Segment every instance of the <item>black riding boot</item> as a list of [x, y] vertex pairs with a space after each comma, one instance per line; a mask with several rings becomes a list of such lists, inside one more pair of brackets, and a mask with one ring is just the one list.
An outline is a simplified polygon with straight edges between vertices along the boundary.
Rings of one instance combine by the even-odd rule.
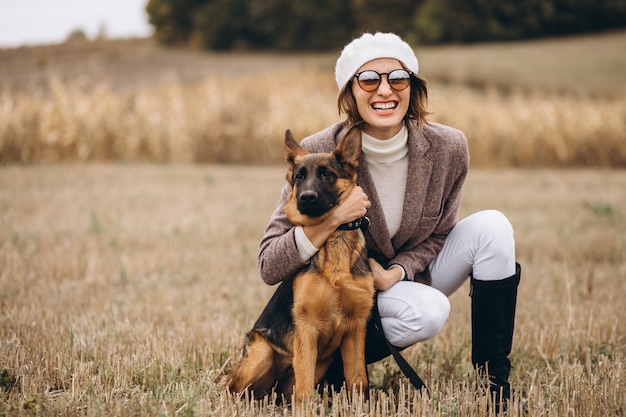
[[508, 356], [511, 352], [516, 308], [517, 290], [521, 275], [520, 265], [516, 263], [516, 272], [513, 276], [497, 281], [481, 281], [471, 277], [471, 293], [472, 301], [471, 305], [472, 327], [472, 361], [481, 376], [485, 376], [488, 371], [489, 390], [495, 402], [496, 411], [500, 409], [501, 404], [505, 410], [512, 394], [508, 380], [511, 364]]

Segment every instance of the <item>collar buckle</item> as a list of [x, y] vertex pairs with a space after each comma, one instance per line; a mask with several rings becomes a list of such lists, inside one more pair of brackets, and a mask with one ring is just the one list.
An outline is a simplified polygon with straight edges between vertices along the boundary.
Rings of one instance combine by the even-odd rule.
[[367, 216], [363, 216], [350, 222], [341, 225], [336, 229], [339, 230], [355, 230], [360, 229], [363, 231], [367, 230], [370, 224], [370, 220]]

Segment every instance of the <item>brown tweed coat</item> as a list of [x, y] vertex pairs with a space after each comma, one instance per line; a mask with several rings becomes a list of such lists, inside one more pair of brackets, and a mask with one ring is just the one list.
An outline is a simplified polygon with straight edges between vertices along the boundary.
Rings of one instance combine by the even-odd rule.
[[[462, 195], [463, 186], [469, 167], [469, 153], [465, 136], [461, 131], [437, 123], [426, 123], [420, 133], [415, 122], [408, 122], [409, 166], [404, 205], [400, 229], [392, 239], [389, 234], [374, 184], [363, 156], [360, 161], [357, 183], [362, 187], [372, 203], [368, 213], [371, 223], [365, 234], [369, 255], [385, 266], [397, 264], [405, 268], [408, 280], [416, 279], [416, 274], [423, 272], [442, 247], [447, 235], [456, 223]], [[282, 191], [278, 205], [271, 217], [260, 244], [258, 266], [262, 279], [268, 284], [273, 285], [292, 275], [303, 266], [295, 244], [294, 227], [286, 218], [283, 207], [290, 188], [286, 185]], [[345, 122], [339, 122], [303, 140], [301, 145], [311, 152], [331, 152], [347, 131]]]

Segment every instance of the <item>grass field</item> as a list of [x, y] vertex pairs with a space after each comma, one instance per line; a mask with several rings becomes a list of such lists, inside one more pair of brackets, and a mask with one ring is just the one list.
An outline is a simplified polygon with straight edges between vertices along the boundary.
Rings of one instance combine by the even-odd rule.
[[[274, 289], [262, 284], [255, 267], [258, 241], [284, 181], [284, 167], [107, 164], [4, 166], [0, 173], [0, 415], [136, 416], [177, 415], [284, 415], [285, 411], [270, 404], [229, 399], [216, 384], [239, 357], [244, 336]], [[512, 362], [514, 386], [527, 398], [531, 416], [621, 416], [626, 412], [625, 334], [626, 253], [625, 172], [600, 170], [474, 170], [468, 180], [461, 216], [486, 208], [498, 208], [507, 214], [516, 228], [517, 251], [523, 270]], [[452, 297], [452, 314], [442, 333], [434, 340], [412, 347], [403, 353], [430, 385], [432, 399], [417, 397], [390, 359], [369, 367], [373, 388], [370, 401], [347, 402], [341, 395], [328, 410], [321, 400], [307, 406], [313, 415], [368, 415], [483, 416], [482, 397], [474, 398], [476, 380], [470, 360], [469, 298], [465, 287]]]
[[[253, 416], [260, 415], [407, 416], [486, 416], [485, 397], [475, 395], [478, 383], [471, 365], [468, 287], [451, 296], [452, 314], [442, 333], [433, 340], [407, 349], [403, 354], [430, 386], [431, 398], [421, 397], [409, 386], [391, 359], [370, 366], [371, 399], [349, 402], [343, 394], [335, 397], [331, 408], [323, 397], [294, 412], [271, 403], [229, 398], [217, 384], [239, 358], [245, 335], [274, 289], [261, 282], [256, 269], [257, 245], [285, 178], [280, 142], [287, 127], [300, 138], [337, 120], [332, 68], [336, 55], [216, 54], [158, 48], [146, 39], [0, 50], [0, 224], [0, 416]], [[529, 416], [626, 416], [626, 312], [622, 304], [626, 289], [626, 146], [626, 60], [622, 52], [626, 31], [598, 35], [509, 44], [435, 47], [417, 49], [424, 75], [431, 80], [430, 102], [433, 118], [466, 131], [473, 161], [460, 216], [491, 207], [505, 212], [515, 226], [518, 258], [523, 267], [514, 345], [512, 382], [529, 407]]]

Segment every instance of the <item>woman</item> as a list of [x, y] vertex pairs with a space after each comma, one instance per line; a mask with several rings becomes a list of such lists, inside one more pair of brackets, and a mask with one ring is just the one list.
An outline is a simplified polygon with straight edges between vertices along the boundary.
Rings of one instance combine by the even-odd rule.
[[[509, 400], [510, 390], [508, 380], [516, 301], [520, 270], [515, 261], [515, 245], [512, 226], [503, 214], [493, 210], [478, 212], [457, 223], [462, 192], [469, 165], [467, 142], [463, 133], [453, 128], [426, 121], [427, 88], [425, 80], [418, 75], [418, 61], [411, 47], [396, 35], [389, 33], [363, 34], [346, 46], [337, 61], [335, 72], [339, 92], [338, 105], [347, 118], [303, 140], [301, 145], [311, 152], [330, 152], [345, 134], [349, 126], [358, 125], [362, 132], [362, 153], [358, 174], [358, 185], [344, 203], [338, 206], [326, 221], [315, 227], [295, 227], [287, 219], [283, 211], [288, 188], [284, 188], [278, 206], [272, 216], [260, 245], [259, 268], [263, 281], [273, 285], [292, 275], [305, 265], [338, 226], [368, 214], [371, 223], [365, 234], [377, 295], [377, 302], [385, 338], [400, 349], [437, 336], [448, 318], [450, 307], [448, 299], [471, 275], [472, 297], [472, 361], [482, 375], [488, 369], [490, 387], [498, 403]], [[366, 344], [366, 355], [369, 364], [390, 354], [383, 338], [369, 326]]]

